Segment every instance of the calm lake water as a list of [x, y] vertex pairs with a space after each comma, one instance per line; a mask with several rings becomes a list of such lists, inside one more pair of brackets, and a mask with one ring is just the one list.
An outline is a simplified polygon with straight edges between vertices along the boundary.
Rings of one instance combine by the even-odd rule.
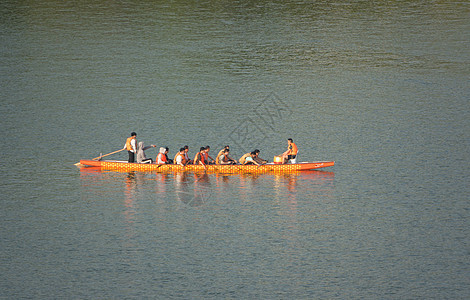
[[[218, 299], [222, 298], [303, 299], [456, 299], [470, 298], [470, 64], [470, 4], [466, 1], [52, 1], [6, 1], [0, 3], [0, 123], [6, 142], [1, 143], [0, 278], [0, 299], [30, 298], [151, 298]], [[75, 168], [74, 164], [82, 158], [91, 158], [120, 149], [132, 130], [138, 133], [138, 141], [170, 147], [171, 157], [182, 145], [189, 145], [193, 156], [200, 146], [211, 145], [213, 157], [226, 143], [231, 145], [234, 158], [256, 148], [269, 160], [286, 149], [286, 138], [293, 138], [300, 150], [298, 160], [336, 160], [336, 166], [324, 170], [289, 174], [256, 174], [248, 175], [124, 173]], [[149, 148], [147, 157], [155, 157], [158, 151]], [[127, 159], [123, 151], [110, 157]]]

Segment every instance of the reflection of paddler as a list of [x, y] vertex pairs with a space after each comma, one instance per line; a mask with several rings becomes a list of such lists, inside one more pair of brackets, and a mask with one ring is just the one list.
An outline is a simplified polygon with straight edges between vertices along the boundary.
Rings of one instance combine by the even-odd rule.
[[193, 183], [198, 184], [196, 183], [201, 183], [205, 185], [208, 183], [210, 183], [210, 178], [207, 173], [203, 172], [205, 173], [194, 173], [196, 181]]
[[180, 184], [186, 183], [188, 180], [188, 176], [186, 172], [175, 172], [174, 174], [176, 183], [179, 185]]

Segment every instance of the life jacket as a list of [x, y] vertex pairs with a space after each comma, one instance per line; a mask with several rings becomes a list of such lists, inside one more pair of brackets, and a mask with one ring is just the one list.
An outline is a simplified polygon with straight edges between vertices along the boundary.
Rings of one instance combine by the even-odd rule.
[[177, 151], [176, 155], [175, 155], [173, 160], [176, 165], [176, 161], [177, 157], [181, 154], [178, 152]]
[[181, 159], [181, 163], [184, 165], [185, 165], [187, 161], [185, 155], [180, 153], [177, 153], [175, 157], [174, 158], [174, 164], [177, 164], [177, 159], [180, 155]]
[[247, 153], [243, 155], [239, 160], [240, 164], [244, 164], [246, 160], [247, 157], [251, 155], [251, 153]]
[[165, 163], [167, 162], [167, 158], [165, 154], [164, 153], [160, 153], [157, 155], [156, 162], [157, 160], [157, 164], [159, 160]]
[[204, 165], [205, 163], [203, 154], [200, 153], [202, 152], [198, 152], [195, 156], [194, 160], [194, 164], [199, 164], [200, 160]]
[[126, 147], [127, 151], [131, 151], [134, 152], [134, 148], [133, 150], [131, 142], [134, 138], [135, 141], [135, 137], [134, 136], [132, 137], [127, 138], [126, 143]]
[[204, 157], [204, 162], [206, 165], [209, 161], [209, 153], [205, 152], [203, 154], [202, 152], [202, 157]]
[[296, 155], [298, 151], [298, 149], [295, 143], [291, 143], [291, 144], [288, 148], [289, 150], [288, 155]]

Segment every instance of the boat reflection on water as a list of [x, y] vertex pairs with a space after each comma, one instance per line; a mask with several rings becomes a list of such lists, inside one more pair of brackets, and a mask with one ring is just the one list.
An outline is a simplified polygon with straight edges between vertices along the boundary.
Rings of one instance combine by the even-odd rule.
[[[89, 189], [95, 186], [100, 186], [113, 185], [117, 184], [116, 179], [121, 178], [124, 182], [125, 207], [129, 209], [126, 213], [130, 218], [135, 212], [134, 208], [137, 196], [150, 189], [153, 189], [156, 196], [156, 201], [162, 202], [176, 198], [186, 205], [193, 207], [202, 206], [212, 194], [211, 187], [211, 175], [204, 172], [141, 172], [136, 171], [128, 172], [109, 171], [103, 170], [99, 167], [86, 167], [80, 169], [80, 174], [82, 181], [82, 187]], [[147, 184], [153, 179], [154, 184]], [[121, 176], [125, 173], [125, 177]]]
[[[320, 170], [293, 172], [250, 173], [234, 174], [195, 172], [140, 172], [136, 171], [130, 172], [105, 171], [98, 167], [80, 168], [83, 186], [89, 187], [100, 185], [114, 185], [119, 184], [116, 178], [123, 180], [125, 198], [126, 216], [130, 222], [135, 212], [136, 200], [140, 194], [153, 191], [157, 201], [162, 203], [176, 199], [187, 206], [196, 207], [204, 205], [214, 195], [221, 198], [225, 197], [227, 188], [245, 200], [250, 193], [264, 189], [273, 193], [276, 200], [287, 199], [287, 203], [293, 204], [297, 202], [297, 190], [300, 185], [304, 196], [309, 189], [316, 193], [327, 193], [333, 189], [334, 173]], [[125, 178], [119, 175], [125, 173]]]
[[[229, 207], [257, 220], [259, 211], [252, 208], [260, 206], [266, 209], [266, 205], [272, 209], [264, 212], [271, 215], [268, 222], [273, 222], [272, 226], [285, 241], [294, 245], [301, 238], [302, 227], [306, 222], [310, 222], [316, 218], [327, 217], [329, 209], [334, 203], [334, 173], [319, 170], [297, 172], [241, 174], [224, 174], [220, 173], [210, 174], [202, 172], [170, 172], [166, 173], [148, 172], [126, 172], [104, 171], [99, 168], [81, 168], [80, 176], [82, 181], [84, 200], [101, 198], [106, 200], [102, 202], [92, 202], [104, 206], [95, 209], [113, 209], [121, 212], [126, 233], [125, 245], [132, 245], [135, 241], [137, 227], [146, 217], [147, 212], [151, 211], [152, 218], [164, 219], [168, 217], [168, 211], [209, 207]], [[246, 226], [245, 230], [252, 230]]]
[[183, 203], [192, 207], [200, 206], [206, 203], [211, 194], [211, 185], [210, 178], [208, 174], [203, 172], [201, 173], [197, 173], [177, 172], [174, 174], [175, 178], [175, 191], [177, 198]]

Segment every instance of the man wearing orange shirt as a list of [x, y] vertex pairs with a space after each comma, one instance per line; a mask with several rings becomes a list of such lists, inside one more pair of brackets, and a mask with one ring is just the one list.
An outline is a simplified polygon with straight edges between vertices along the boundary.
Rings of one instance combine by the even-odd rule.
[[284, 165], [292, 159], [295, 159], [298, 151], [298, 149], [296, 145], [290, 137], [288, 140], [288, 149], [282, 154], [283, 160]]

